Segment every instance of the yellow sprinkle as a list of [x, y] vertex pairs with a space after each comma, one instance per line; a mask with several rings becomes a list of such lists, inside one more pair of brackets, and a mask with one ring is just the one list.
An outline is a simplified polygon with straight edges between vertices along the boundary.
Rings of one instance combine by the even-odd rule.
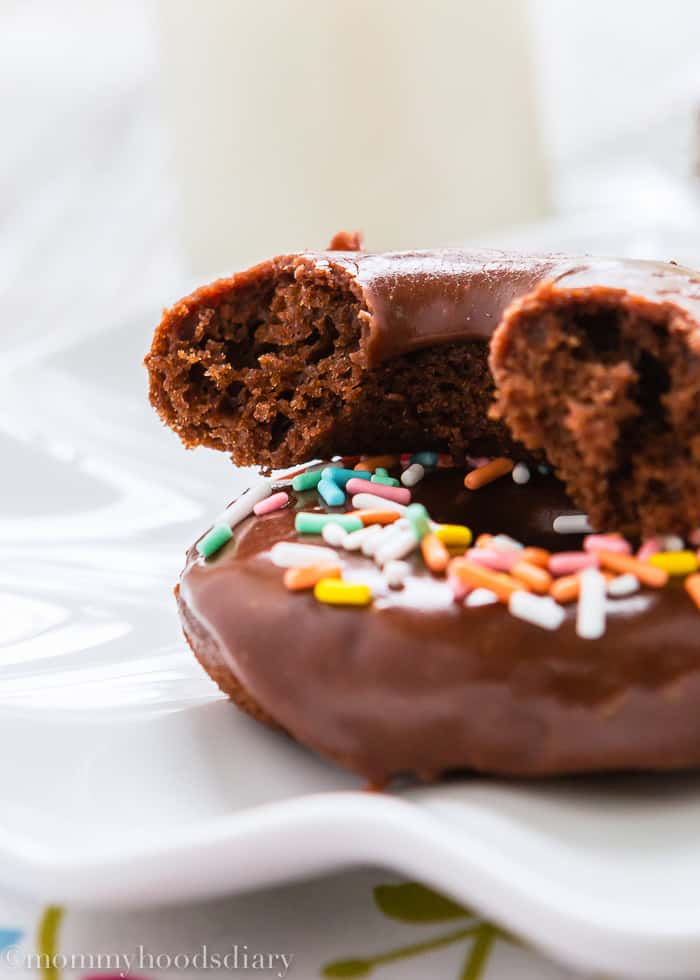
[[667, 552], [660, 552], [649, 557], [648, 563], [664, 570], [670, 575], [675, 576], [684, 576], [698, 571], [698, 560], [696, 555], [693, 551], [685, 550], [687, 551]]
[[346, 582], [338, 579], [324, 578], [317, 582], [314, 588], [314, 596], [318, 601], [333, 605], [343, 605], [366, 606], [372, 601], [372, 592], [369, 586], [363, 584]]
[[442, 543], [448, 547], [469, 547], [472, 541], [472, 533], [470, 529], [463, 525], [444, 524], [437, 527], [434, 532], [436, 536]]

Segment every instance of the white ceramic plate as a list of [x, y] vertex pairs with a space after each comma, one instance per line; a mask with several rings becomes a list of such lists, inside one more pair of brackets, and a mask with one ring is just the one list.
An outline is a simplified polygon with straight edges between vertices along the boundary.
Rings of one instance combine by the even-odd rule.
[[0, 360], [0, 741], [3, 764], [0, 786], [0, 885], [44, 900], [105, 905], [160, 903], [232, 892], [349, 865], [378, 864], [419, 878], [458, 898], [571, 965], [638, 977], [691, 977], [700, 974], [700, 780], [696, 776], [563, 781], [529, 785], [467, 778], [389, 796], [362, 793], [356, 780], [243, 716], [222, 699], [189, 654], [179, 630], [171, 591], [187, 545], [248, 477], [211, 453], [186, 455], [173, 435], [162, 429], [147, 406], [141, 360], [155, 315], [56, 345], [50, 337], [8, 348]]

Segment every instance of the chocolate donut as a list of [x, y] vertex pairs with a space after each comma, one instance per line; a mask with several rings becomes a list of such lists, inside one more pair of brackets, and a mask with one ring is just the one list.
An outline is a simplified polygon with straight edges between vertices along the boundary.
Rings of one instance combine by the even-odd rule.
[[[249, 516], [235, 527], [230, 542], [206, 560], [191, 548], [177, 594], [184, 632], [201, 663], [223, 690], [251, 714], [282, 729], [309, 748], [378, 783], [402, 773], [428, 779], [447, 771], [464, 769], [529, 777], [601, 770], [682, 768], [700, 765], [700, 615], [680, 582], [607, 601], [607, 629], [599, 639], [584, 639], [576, 632], [576, 605], [568, 605], [561, 628], [549, 631], [515, 617], [503, 603], [471, 608], [456, 600], [448, 578], [429, 572], [419, 553], [408, 558], [411, 573], [400, 589], [387, 588], [374, 561], [358, 552], [341, 551], [344, 579], [359, 579], [371, 586], [375, 600], [365, 608], [335, 607], [318, 602], [312, 591], [290, 592], [283, 584], [284, 571], [272, 561], [274, 543], [303, 540], [294, 528], [296, 511], [340, 513], [324, 505], [315, 491], [294, 493], [287, 484], [290, 504], [264, 516]], [[464, 489], [464, 469], [440, 469], [429, 472], [413, 490], [413, 500], [423, 503], [435, 521], [468, 525], [474, 532], [505, 533], [527, 545], [557, 551], [581, 548], [581, 537], [553, 533], [554, 518], [576, 512], [556, 478], [535, 473], [524, 487], [507, 477], [477, 491]], [[304, 534], [303, 541], [326, 546], [319, 537]]]
[[[147, 359], [151, 400], [163, 419], [189, 447], [201, 444], [228, 451], [238, 464], [279, 467], [330, 454], [435, 449], [456, 455], [532, 451], [547, 454], [575, 500], [596, 526], [628, 532], [688, 531], [700, 522], [700, 275], [670, 264], [450, 250], [375, 254], [351, 251], [308, 252], [281, 256], [200, 289], [165, 312]], [[360, 244], [353, 236], [337, 236], [333, 243], [348, 247]]]

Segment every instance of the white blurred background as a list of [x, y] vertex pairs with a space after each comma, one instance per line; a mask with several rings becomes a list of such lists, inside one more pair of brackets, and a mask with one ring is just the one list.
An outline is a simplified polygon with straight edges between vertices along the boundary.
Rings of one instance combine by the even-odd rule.
[[700, 4], [692, 0], [475, 0], [305, 0], [159, 0], [0, 0], [0, 316], [0, 348], [57, 345], [81, 323], [110, 321], [170, 301], [195, 282], [284, 249], [324, 246], [338, 227], [362, 228], [369, 248], [434, 246], [459, 242], [623, 253], [700, 263]]

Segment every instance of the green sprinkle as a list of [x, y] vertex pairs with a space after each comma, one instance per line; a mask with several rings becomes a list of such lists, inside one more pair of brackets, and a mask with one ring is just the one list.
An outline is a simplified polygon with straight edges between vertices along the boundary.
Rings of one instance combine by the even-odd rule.
[[388, 486], [400, 486], [400, 480], [390, 477], [386, 469], [380, 467], [375, 470], [374, 474], [371, 478], [371, 482]]
[[292, 481], [292, 488], [296, 491], [305, 491], [315, 489], [322, 478], [322, 470], [318, 469], [305, 472], [294, 477]]
[[222, 548], [233, 536], [231, 528], [225, 524], [217, 524], [197, 543], [196, 548], [199, 554], [206, 558], [210, 557]]
[[422, 504], [416, 503], [409, 505], [406, 509], [405, 516], [409, 521], [416, 536], [419, 541], [430, 532], [429, 516], [427, 510]]
[[371, 476], [370, 471], [358, 471], [334, 467], [328, 467], [323, 470], [322, 479], [332, 481], [342, 488], [344, 488], [350, 479], [357, 478], [369, 480]]
[[320, 534], [324, 526], [331, 523], [338, 524], [348, 532], [360, 529], [364, 526], [360, 518], [347, 514], [327, 514], [311, 512], [297, 512], [295, 520], [295, 530], [302, 534]]

